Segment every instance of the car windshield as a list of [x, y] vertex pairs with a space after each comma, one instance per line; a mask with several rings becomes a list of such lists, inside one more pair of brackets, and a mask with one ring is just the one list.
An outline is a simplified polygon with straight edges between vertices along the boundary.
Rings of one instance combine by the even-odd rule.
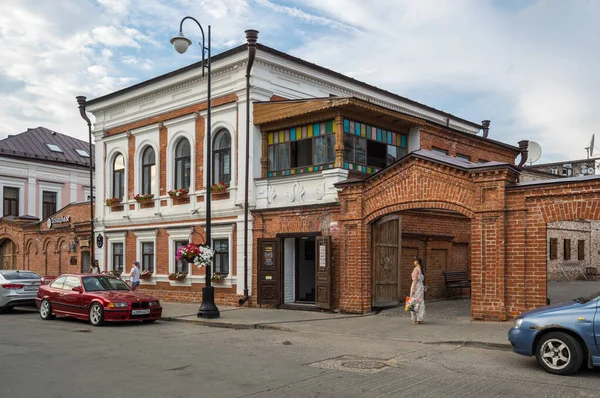
[[88, 276], [82, 278], [84, 287], [86, 291], [90, 292], [97, 291], [111, 291], [115, 290], [124, 291], [131, 291], [130, 287], [123, 281], [120, 279], [111, 277], [95, 276]]
[[33, 272], [25, 271], [27, 272], [15, 271], [10, 271], [8, 272], [2, 272], [2, 276], [7, 280], [36, 280], [41, 279], [41, 276]]
[[600, 297], [600, 291], [585, 297], [580, 297], [573, 300], [575, 301], [583, 304], [591, 301], [599, 297]]

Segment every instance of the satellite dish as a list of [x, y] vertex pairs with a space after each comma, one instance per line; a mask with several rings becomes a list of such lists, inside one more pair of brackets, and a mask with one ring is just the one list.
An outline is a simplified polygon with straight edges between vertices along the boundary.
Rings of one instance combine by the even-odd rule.
[[588, 158], [593, 156], [594, 147], [595, 143], [595, 134], [593, 134], [588, 148], [585, 149], [588, 149]]
[[542, 149], [540, 145], [536, 142], [532, 141], [529, 141], [528, 154], [528, 160], [530, 164], [531, 164], [539, 160], [542, 154]]
[[594, 174], [594, 170], [595, 172], [594, 168], [591, 167], [587, 169], [587, 173], [591, 175], [592, 174]]

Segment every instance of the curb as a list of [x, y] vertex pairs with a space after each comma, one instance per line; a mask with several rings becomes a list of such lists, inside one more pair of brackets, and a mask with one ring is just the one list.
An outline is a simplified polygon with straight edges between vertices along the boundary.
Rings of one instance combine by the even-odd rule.
[[[161, 321], [192, 324], [203, 326], [239, 330], [273, 330], [291, 332], [296, 332], [295, 330], [271, 324], [262, 324], [258, 323], [252, 324], [238, 324], [200, 320], [183, 319], [174, 317], [160, 317]], [[485, 349], [492, 350], [512, 351], [512, 346], [507, 343], [497, 343], [477, 341], [429, 341], [407, 340], [401, 340], [404, 342], [411, 342], [429, 345], [450, 345]]]

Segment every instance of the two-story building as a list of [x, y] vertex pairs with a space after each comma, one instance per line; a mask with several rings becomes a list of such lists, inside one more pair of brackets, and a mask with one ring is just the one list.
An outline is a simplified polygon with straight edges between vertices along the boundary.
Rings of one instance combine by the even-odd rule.
[[[67, 260], [67, 251], [72, 258], [75, 254], [72, 243], [80, 238], [89, 242], [90, 210], [90, 164], [93, 154], [89, 153], [89, 143], [42, 127], [38, 127], [0, 140], [0, 207], [0, 268], [13, 269], [29, 269], [45, 274], [52, 274], [69, 269], [73, 271], [88, 269], [91, 262], [89, 244], [76, 254], [76, 258]], [[60, 217], [55, 214], [67, 206], [71, 209]], [[43, 229], [42, 235], [37, 234]]]
[[[595, 178], [519, 182], [520, 168], [527, 161], [527, 140], [515, 146], [490, 139], [489, 121], [476, 124], [259, 44], [250, 80], [250, 98], [246, 94], [247, 45], [243, 45], [212, 57], [212, 180], [226, 187], [211, 197], [212, 245], [216, 250], [215, 271], [221, 278], [215, 282], [217, 303], [237, 303], [248, 288], [250, 305], [366, 312], [374, 308], [400, 304], [408, 293], [412, 261], [417, 255], [425, 260], [429, 298], [447, 295], [442, 272], [465, 271], [472, 281], [472, 312], [474, 319], [504, 319], [546, 302], [546, 224], [583, 218], [600, 219], [600, 207], [591, 207], [600, 188]], [[175, 260], [176, 249], [188, 242], [205, 243], [207, 143], [207, 78], [202, 76], [200, 62], [88, 102], [88, 110], [94, 113], [98, 183], [97, 230], [107, 242], [98, 255], [102, 268], [128, 272], [130, 262], [140, 261], [147, 276], [141, 287], [166, 300], [200, 301], [205, 272]], [[249, 191], [250, 228], [244, 229], [244, 193]], [[249, 269], [244, 269], [244, 236], [248, 233]], [[248, 142], [244, 139], [249, 101], [251, 129]], [[245, 186], [246, 145], [249, 149], [249, 186]], [[170, 280], [170, 274], [188, 273], [182, 280]]]

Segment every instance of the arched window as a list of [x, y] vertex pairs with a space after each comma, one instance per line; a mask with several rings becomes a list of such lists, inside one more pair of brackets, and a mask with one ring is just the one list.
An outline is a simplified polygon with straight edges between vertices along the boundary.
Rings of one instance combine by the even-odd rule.
[[149, 146], [144, 149], [142, 156], [142, 194], [150, 194], [154, 193], [156, 172], [155, 159], [155, 150]]
[[113, 182], [112, 191], [112, 197], [117, 198], [123, 200], [124, 198], [125, 169], [124, 159], [123, 155], [119, 153], [115, 157], [113, 161], [112, 168], [112, 178], [113, 176], [112, 184]]
[[190, 189], [191, 162], [191, 155], [190, 144], [188, 140], [182, 137], [177, 144], [175, 150], [175, 172], [174, 189]]
[[220, 130], [217, 134], [214, 140], [213, 151], [213, 183], [217, 183], [222, 182], [229, 186], [231, 179], [231, 138], [230, 133], [226, 130]]

